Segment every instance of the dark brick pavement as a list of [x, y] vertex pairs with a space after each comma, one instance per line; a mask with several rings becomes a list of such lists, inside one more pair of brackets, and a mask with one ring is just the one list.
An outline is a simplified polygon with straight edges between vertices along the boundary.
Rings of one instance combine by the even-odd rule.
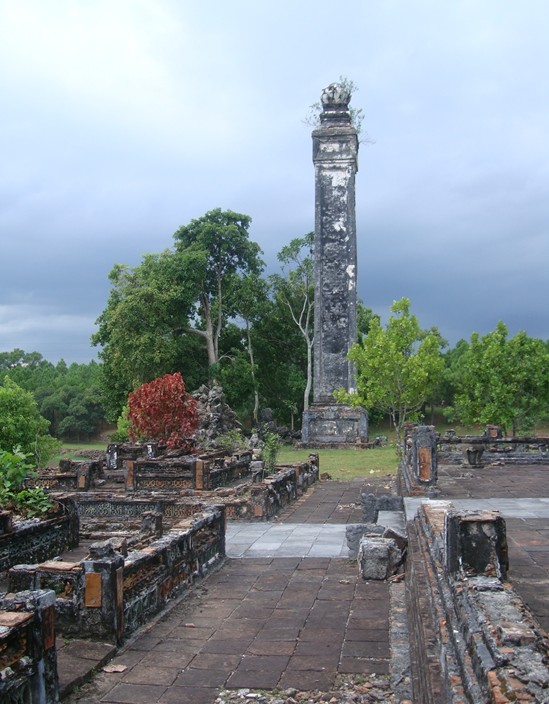
[[[123, 672], [100, 673], [65, 701], [83, 704], [154, 704], [213, 704], [221, 687], [234, 688], [330, 690], [338, 673], [366, 674], [371, 673], [385, 674], [390, 671], [389, 624], [389, 585], [382, 582], [365, 582], [360, 578], [354, 561], [328, 558], [251, 558], [227, 560], [222, 568], [196, 587], [190, 595], [128, 645], [110, 664], [126, 666]], [[379, 481], [324, 482], [316, 486], [283, 513], [284, 522], [344, 523], [361, 521], [360, 492], [390, 493], [392, 484], [390, 478]]]
[[213, 702], [220, 688], [289, 688], [330, 690], [338, 673], [385, 673], [389, 671], [389, 586], [384, 583], [365, 582], [358, 578], [356, 565], [351, 561], [322, 558], [228, 560], [222, 569], [209, 577], [196, 591], [112, 660], [112, 664], [126, 666], [125, 672], [98, 675], [69, 701], [116, 703]]

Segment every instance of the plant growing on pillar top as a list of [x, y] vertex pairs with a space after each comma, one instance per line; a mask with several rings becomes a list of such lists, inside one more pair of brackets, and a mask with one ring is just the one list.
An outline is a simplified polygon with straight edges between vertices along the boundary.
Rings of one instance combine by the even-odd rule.
[[192, 436], [198, 425], [198, 414], [196, 400], [187, 392], [181, 373], [167, 374], [141, 386], [128, 396], [128, 415], [130, 422], [129, 435], [132, 440], [154, 440], [165, 445], [169, 448], [181, 448], [192, 449]]
[[[362, 108], [354, 108], [349, 105], [349, 113], [352, 125], [356, 130], [360, 143], [373, 143], [373, 141], [363, 129], [364, 113]], [[321, 125], [320, 116], [322, 109], [322, 103], [318, 101], [309, 106], [309, 110], [303, 122], [307, 125], [316, 129]], [[358, 91], [358, 86], [354, 81], [345, 76], [341, 75], [336, 83], [341, 87], [342, 92], [349, 94], [349, 100], [351, 100], [353, 95]]]

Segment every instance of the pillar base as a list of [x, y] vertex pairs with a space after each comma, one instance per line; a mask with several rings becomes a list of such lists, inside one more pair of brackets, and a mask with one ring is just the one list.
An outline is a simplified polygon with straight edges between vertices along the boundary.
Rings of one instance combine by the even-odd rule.
[[324, 404], [314, 403], [308, 410], [303, 412], [302, 421], [302, 444], [313, 446], [321, 445], [326, 446], [342, 446], [366, 444], [368, 440], [368, 416], [366, 410], [357, 406], [347, 406], [340, 404]]

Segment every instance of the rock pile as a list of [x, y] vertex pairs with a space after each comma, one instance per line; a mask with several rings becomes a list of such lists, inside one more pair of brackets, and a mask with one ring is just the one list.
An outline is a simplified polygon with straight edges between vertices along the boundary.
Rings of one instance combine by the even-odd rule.
[[215, 383], [210, 387], [203, 385], [192, 395], [197, 400], [199, 417], [199, 424], [196, 434], [197, 446], [204, 448], [210, 448], [218, 436], [241, 426], [234, 411], [227, 405], [223, 389]]
[[339, 675], [333, 689], [328, 692], [314, 691], [301, 691], [296, 689], [278, 690], [269, 691], [248, 689], [226, 690], [221, 691], [214, 704], [231, 704], [239, 702], [257, 702], [261, 704], [367, 704], [384, 702], [389, 704], [395, 701], [391, 688], [390, 675]]

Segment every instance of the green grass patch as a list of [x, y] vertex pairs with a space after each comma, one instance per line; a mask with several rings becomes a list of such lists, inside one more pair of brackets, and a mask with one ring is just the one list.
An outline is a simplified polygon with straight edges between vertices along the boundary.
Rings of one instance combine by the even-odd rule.
[[[337, 449], [317, 449], [313, 452], [318, 452], [320, 460], [320, 473], [328, 472], [334, 480], [345, 480], [363, 477], [383, 476], [396, 473], [398, 462], [395, 446], [390, 446], [370, 449], [362, 449], [354, 447]], [[277, 463], [292, 463], [306, 460], [312, 450], [283, 446], [278, 456]]]
[[58, 467], [60, 459], [73, 459], [81, 461], [88, 459], [84, 455], [80, 454], [81, 451], [92, 450], [101, 450], [106, 452], [107, 444], [104, 442], [94, 441], [96, 442], [63, 443], [60, 453], [51, 458], [48, 463], [48, 467]]

